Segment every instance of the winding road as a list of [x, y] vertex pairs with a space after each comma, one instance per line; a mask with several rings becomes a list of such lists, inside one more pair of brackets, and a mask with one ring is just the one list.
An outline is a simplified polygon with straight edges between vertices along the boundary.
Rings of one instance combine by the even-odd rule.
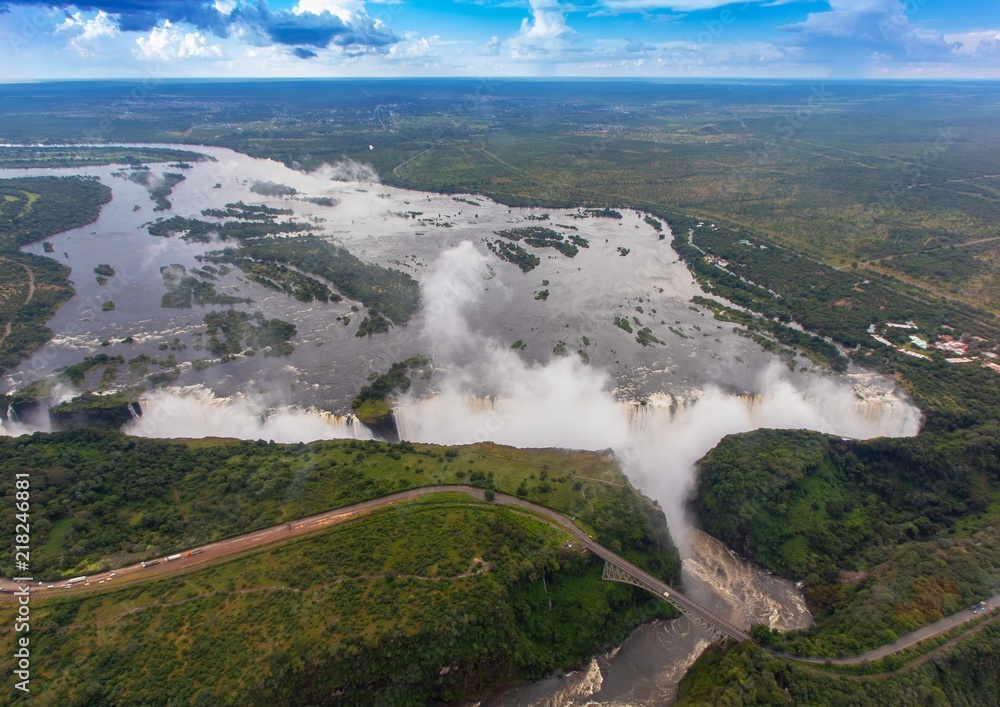
[[937, 637], [959, 626], [979, 619], [1000, 607], [1000, 593], [985, 600], [986, 610], [975, 613], [969, 608], [944, 618], [898, 638], [896, 641], [861, 655], [842, 658], [822, 658], [804, 657], [786, 654], [779, 654], [783, 657], [809, 663], [843, 665], [856, 665], [869, 662], [873, 662], [912, 647], [925, 640]]
[[[248, 554], [261, 548], [313, 533], [370, 512], [424, 496], [443, 493], [461, 493], [485, 501], [485, 490], [471, 486], [452, 485], [415, 488], [208, 544], [198, 548], [138, 564], [87, 576], [86, 580], [67, 586], [66, 580], [18, 582], [0, 578], [0, 601], [14, 601], [14, 593], [28, 582], [31, 595], [58, 596], [101, 591], [126, 583], [139, 582], [196, 571], [221, 560]], [[738, 641], [751, 640], [744, 630], [728, 622], [660, 580], [650, 575], [594, 540], [569, 518], [556, 511], [513, 496], [497, 493], [494, 502], [534, 517], [570, 534], [587, 550], [630, 576], [629, 582], [644, 588], [678, 607], [684, 613], [712, 626], [715, 631]], [[967, 609], [903, 636], [892, 643], [862, 655], [844, 658], [816, 658], [779, 654], [785, 658], [808, 663], [850, 665], [875, 661], [942, 634], [1000, 608], [1000, 593], [986, 600], [986, 611], [975, 614]]]
[[[197, 548], [111, 571], [86, 576], [85, 580], [69, 584], [64, 580], [48, 582], [31, 579], [31, 594], [58, 595], [98, 591], [127, 582], [178, 574], [202, 567], [214, 561], [235, 556], [339, 523], [361, 514], [426, 495], [440, 493], [464, 493], [481, 500], [485, 499], [485, 490], [469, 486], [456, 485], [424, 487], [404, 491], [213, 543]], [[629, 576], [639, 585], [672, 603], [685, 613], [713, 627], [716, 631], [738, 641], [749, 640], [749, 636], [741, 629], [723, 619], [595, 541], [567, 517], [546, 507], [498, 492], [493, 501], [499, 505], [522, 509], [553, 526], [570, 533], [583, 547]], [[13, 592], [26, 583], [0, 579], [0, 599], [14, 600]]]

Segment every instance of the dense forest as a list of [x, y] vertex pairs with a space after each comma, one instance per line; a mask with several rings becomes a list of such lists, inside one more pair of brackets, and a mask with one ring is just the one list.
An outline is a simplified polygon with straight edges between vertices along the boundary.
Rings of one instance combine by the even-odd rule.
[[37, 168], [41, 167], [58, 168], [121, 164], [139, 166], [148, 163], [173, 162], [172, 167], [182, 168], [190, 163], [211, 159], [200, 153], [183, 150], [156, 148], [140, 148], [104, 147], [92, 145], [75, 147], [61, 146], [23, 145], [19, 146], [5, 145], [0, 150], [0, 168]]
[[414, 356], [404, 361], [392, 363], [387, 373], [376, 375], [368, 385], [364, 385], [352, 402], [352, 409], [359, 420], [383, 438], [398, 438], [398, 431], [391, 409], [394, 396], [409, 389], [411, 382], [411, 375], [422, 370], [425, 377], [430, 377], [429, 358], [422, 356]]
[[91, 223], [98, 218], [101, 207], [111, 199], [111, 190], [95, 179], [68, 177], [25, 177], [0, 180], [0, 373], [12, 367], [29, 355], [51, 338], [52, 333], [45, 325], [59, 307], [74, 294], [69, 278], [69, 268], [50, 258], [19, 252], [21, 246], [41, 240], [59, 232]]
[[258, 238], [243, 241], [238, 249], [228, 249], [206, 256], [207, 260], [230, 263], [242, 267], [250, 261], [272, 266], [284, 266], [319, 277], [333, 284], [342, 295], [365, 305], [369, 309], [366, 319], [371, 324], [358, 336], [385, 331], [393, 324], [404, 324], [415, 314], [420, 305], [419, 284], [409, 275], [401, 271], [363, 262], [344, 248], [317, 236], [307, 235], [302, 237]]
[[779, 658], [750, 643], [741, 644], [723, 653], [715, 649], [707, 650], [682, 681], [677, 703], [679, 707], [699, 705], [841, 705], [875, 706], [890, 705], [949, 705], [975, 707], [998, 704], [997, 697], [1000, 693], [1000, 625], [993, 623], [954, 646], [950, 646], [907, 668], [867, 679], [852, 675], [841, 675]]
[[[669, 605], [634, 587], [600, 581], [600, 563], [567, 542], [570, 536], [530, 516], [482, 502], [473, 503], [462, 493], [403, 504], [277, 547], [180, 576], [32, 603], [32, 702], [63, 705], [208, 704], [214, 705], [425, 704], [471, 700], [507, 683], [539, 677], [556, 668], [571, 669], [597, 651], [612, 646], [642, 621], [674, 616]], [[14, 603], [1, 602], [0, 633], [10, 633]], [[0, 656], [0, 670], [11, 670], [11, 656]]]
[[902, 635], [996, 593], [1000, 584], [1000, 513], [995, 501], [1000, 489], [1000, 426], [994, 424], [957, 432], [925, 433], [914, 439], [841, 440], [816, 433], [766, 430], [727, 437], [701, 461], [694, 507], [705, 530], [774, 572], [800, 581], [818, 624], [813, 630], [782, 636], [775, 646], [805, 655], [855, 654], [891, 642]]
[[[580, 519], [605, 544], [659, 576], [674, 580], [680, 567], [661, 511], [629, 485], [613, 458], [592, 453], [578, 453], [555, 450], [519, 450], [487, 444], [462, 447], [346, 441], [290, 445], [231, 440], [173, 442], [129, 437], [114, 431], [81, 430], [73, 432], [0, 439], [0, 466], [32, 475], [33, 568], [38, 574], [71, 576], [103, 567], [111, 568], [409, 488], [452, 483], [469, 483], [524, 497]], [[14, 478], [0, 479], [0, 498], [13, 503]], [[0, 552], [0, 573], [11, 574], [11, 547]], [[14, 518], [0, 519], [0, 527], [13, 531]], [[577, 478], [573, 470], [586, 465], [586, 478]]]
[[[556, 668], [568, 668], [624, 638], [641, 621], [674, 616], [673, 608], [638, 589], [601, 581], [601, 563], [570, 545], [562, 531], [517, 512], [457, 495], [451, 500], [430, 496], [275, 548], [178, 577], [122, 586], [100, 594], [35, 600], [32, 605], [33, 675], [45, 676], [36, 698], [63, 704], [166, 704], [163, 683], [171, 684], [170, 698], [209, 704], [418, 704], [476, 698], [503, 684], [539, 677]], [[610, 455], [554, 450], [519, 450], [487, 444], [462, 447], [347, 441], [291, 445], [231, 440], [159, 441], [91, 430], [0, 439], [0, 465], [32, 476], [33, 571], [41, 577], [73, 576], [132, 563], [407, 488], [461, 482], [514, 493], [574, 516], [595, 538], [668, 581], [678, 579], [680, 566], [660, 509], [632, 489]], [[0, 481], [0, 498], [11, 499], [16, 489], [11, 478]], [[373, 384], [377, 394], [395, 379]], [[96, 616], [117, 616], [111, 623], [96, 622]], [[15, 605], [0, 602], [0, 617]], [[0, 560], [10, 566], [9, 549]]]

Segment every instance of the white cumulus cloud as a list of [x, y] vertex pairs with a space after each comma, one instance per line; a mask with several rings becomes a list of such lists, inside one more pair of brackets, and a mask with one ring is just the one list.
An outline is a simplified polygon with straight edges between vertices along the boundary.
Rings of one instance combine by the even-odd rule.
[[70, 35], [69, 46], [84, 57], [95, 55], [103, 39], [110, 39], [117, 35], [119, 30], [116, 18], [102, 10], [90, 19], [85, 18], [82, 12], [77, 12], [66, 17], [63, 22], [56, 27], [56, 32]]
[[437, 35], [429, 37], [422, 37], [409, 39], [391, 47], [388, 54], [389, 60], [408, 60], [436, 56], [435, 44], [439, 43], [440, 37]]
[[358, 18], [366, 16], [365, 3], [361, 0], [299, 0], [298, 4], [291, 11], [298, 16], [307, 13], [317, 15], [327, 12], [337, 17], [345, 23], [350, 23]]
[[510, 39], [510, 45], [513, 53], [522, 55], [557, 51], [565, 48], [565, 37], [573, 32], [566, 22], [565, 11], [557, 0], [530, 0], [531, 18], [524, 18], [517, 34]]
[[179, 59], [202, 58], [218, 58], [223, 55], [220, 46], [209, 44], [205, 35], [199, 32], [185, 32], [166, 20], [161, 27], [154, 28], [148, 36], [138, 38], [133, 53], [137, 58], [147, 61], [170, 61]]

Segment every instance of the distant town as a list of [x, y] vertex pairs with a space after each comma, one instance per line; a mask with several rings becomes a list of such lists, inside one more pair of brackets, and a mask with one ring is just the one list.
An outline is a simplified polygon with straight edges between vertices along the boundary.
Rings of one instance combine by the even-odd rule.
[[[874, 324], [870, 325], [868, 331], [874, 340], [899, 352], [917, 359], [932, 360], [935, 352], [944, 357], [945, 361], [952, 364], [965, 364], [980, 363], [982, 367], [1000, 373], [1000, 354], [993, 351], [979, 350], [980, 345], [986, 343], [986, 339], [976, 336], [966, 337], [942, 333], [932, 342], [926, 337], [913, 333], [906, 334], [906, 342], [897, 343], [887, 338], [891, 336], [898, 341], [905, 332], [919, 332], [919, 326], [914, 322], [908, 321], [904, 323], [886, 322], [881, 330]], [[942, 330], [955, 331], [951, 326], [941, 325]]]

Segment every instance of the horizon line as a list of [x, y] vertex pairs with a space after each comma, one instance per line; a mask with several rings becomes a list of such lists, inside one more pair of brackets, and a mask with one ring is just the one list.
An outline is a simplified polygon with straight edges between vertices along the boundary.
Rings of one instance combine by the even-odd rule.
[[422, 76], [343, 76], [315, 77], [227, 77], [223, 76], [203, 77], [170, 76], [164, 77], [99, 77], [75, 78], [71, 77], [28, 79], [0, 79], [0, 86], [33, 85], [52, 83], [89, 83], [100, 82], [131, 83], [136, 81], [169, 82], [302, 82], [343, 81], [374, 81], [378, 82], [436, 80], [473, 81], [543, 82], [563, 82], [586, 81], [642, 83], [659, 82], [755, 82], [762, 83], [785, 82], [826, 82], [835, 83], [856, 82], [879, 83], [902, 82], [939, 82], [944, 83], [979, 82], [1000, 83], [1000, 77], [746, 77], [737, 76], [667, 77], [642, 76], [638, 77], [622, 76], [505, 76], [501, 75], [479, 76]]

